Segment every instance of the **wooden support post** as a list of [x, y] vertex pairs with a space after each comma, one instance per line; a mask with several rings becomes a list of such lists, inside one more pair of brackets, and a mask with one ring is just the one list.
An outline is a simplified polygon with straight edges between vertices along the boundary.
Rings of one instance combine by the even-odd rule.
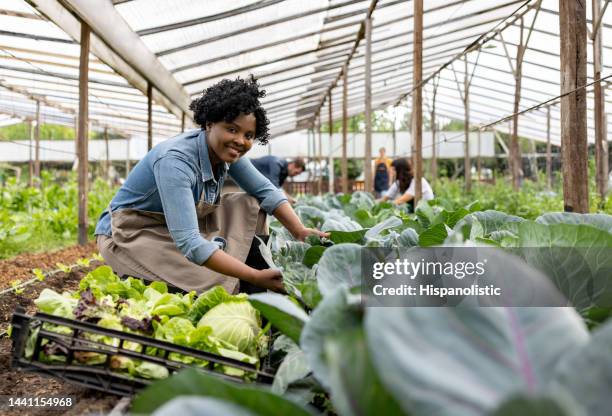
[[78, 244], [85, 245], [88, 241], [88, 219], [87, 215], [88, 195], [88, 78], [89, 62], [90, 28], [86, 23], [81, 22], [80, 51], [79, 84], [79, 103], [78, 126], [78, 136], [77, 140], [78, 154]]
[[372, 29], [372, 19], [370, 14], [365, 20], [365, 101], [365, 109], [364, 113], [365, 119], [365, 138], [364, 161], [364, 190], [367, 192], [373, 192], [372, 151], [372, 112], [371, 69], [371, 65], [372, 61], [371, 57]]
[[[594, 85], [594, 115], [595, 147], [596, 179], [597, 191], [601, 199], [601, 207], [605, 204], [608, 181], [608, 144], [606, 139], [605, 122], [605, 101], [601, 83], [597, 82]], [[593, 27], [592, 37], [593, 51], [593, 80], [599, 80], [602, 76], [602, 32], [600, 27]], [[593, 22], [597, 22], [601, 21], [602, 14], [600, 0], [592, 0]]]
[[537, 183], [539, 180], [539, 176], [537, 158], [537, 150], [536, 145], [534, 140], [530, 140], [530, 148], [531, 154], [529, 158], [530, 162], [531, 174], [533, 181]]
[[547, 185], [548, 189], [552, 189], [552, 159], [551, 150], [552, 152], [551, 145], [551, 110], [550, 106], [547, 106], [547, 116], [546, 135], [547, 139], [546, 154], [546, 167]]
[[470, 88], [467, 54], [464, 58], [465, 67], [464, 76], [464, 91], [463, 95], [465, 115], [464, 124], [464, 134], [465, 138], [464, 145], [464, 167], [465, 189], [466, 192], [471, 191], [471, 165], [469, 141], [469, 125], [470, 121], [469, 100], [469, 86]]
[[328, 168], [328, 179], [329, 191], [331, 194], [335, 194], [334, 179], [334, 169], [333, 146], [333, 135], [332, 100], [332, 94], [330, 89], [328, 96], [328, 105], [329, 103], [328, 112], [328, 119], [329, 141], [329, 145]]
[[78, 162], [78, 130], [79, 118], [77, 113], [74, 118], [74, 122], [75, 140], [74, 142], [75, 146], [75, 153], [76, 157], [75, 160], [77, 164]]
[[309, 162], [310, 162], [312, 153], [311, 152], [311, 143], [312, 127], [309, 127], [307, 131], [307, 150], [306, 160], [305, 162], [307, 166]]
[[422, 57], [423, 35], [423, 0], [413, 0], [414, 12], [413, 51], [413, 80], [412, 84], [415, 88], [412, 97], [412, 134], [415, 153], [414, 158], [415, 164], [414, 171], [415, 191], [414, 199], [415, 207], [422, 198], [422, 180], [423, 174], [422, 151]]
[[185, 122], [186, 116], [185, 112], [182, 112], [181, 119], [181, 132], [184, 132], [185, 130]]
[[108, 182], [110, 183], [110, 156], [109, 145], [108, 128], [106, 125], [104, 128], [105, 151], [105, 175]]
[[561, 85], [561, 94], [568, 94], [561, 98], [561, 147], [563, 171], [564, 210], [570, 212], [587, 213], [589, 209], [588, 192], [588, 164], [586, 91], [583, 87], [586, 83], [587, 78], [586, 29], [586, 3], [573, 0], [559, 0], [560, 33]]
[[149, 82], [147, 82], [147, 150], [151, 150], [153, 146], [153, 131], [152, 110], [152, 84]]
[[35, 153], [34, 172], [34, 176], [39, 180], [36, 184], [37, 188], [40, 184], [41, 163], [40, 158], [40, 126], [41, 122], [40, 113], [40, 101], [36, 99], [36, 117], [34, 134], [35, 144]]
[[321, 195], [322, 193], [322, 185], [323, 181], [322, 168], [323, 153], [322, 146], [322, 137], [321, 122], [321, 118], [320, 113], [317, 118], [317, 123], [318, 145], [318, 155], [317, 159], [318, 163], [317, 162], [318, 168], [318, 194]]
[[126, 179], [128, 176], [131, 168], [130, 165], [130, 137], [127, 137], [126, 140], [126, 154], [125, 165], [126, 175], [125, 173]]
[[32, 120], [28, 120], [29, 132], [29, 179], [28, 186], [31, 187], [33, 186], [34, 171], [33, 152], [33, 145], [34, 147], [33, 141], [34, 129]]
[[397, 157], [397, 141], [396, 132], [397, 112], [397, 104], [394, 108], [394, 113], [392, 129], [392, 135], [393, 151], [392, 156], [393, 158]]
[[511, 137], [510, 150], [510, 159], [509, 163], [511, 171], [513, 187], [515, 191], [519, 190], [521, 178], [521, 153], [518, 138], [518, 125], [519, 115], [518, 115], [521, 97], [522, 71], [522, 65], [524, 53], [527, 47], [523, 45], [523, 20], [521, 17], [520, 36], [520, 41], [517, 47], [516, 64], [516, 68], [512, 71], [515, 79], [515, 90], [513, 111]]
[[477, 182], [480, 183], [481, 179], [481, 150], [482, 152], [481, 143], [481, 131], [480, 127], [477, 131], [477, 145], [478, 149], [477, 162]]
[[347, 152], [348, 118], [348, 64], [345, 64], [343, 70], [343, 87], [342, 94], [343, 98], [342, 103], [342, 148], [341, 171], [342, 194], [348, 193], [348, 167]]
[[432, 156], [430, 164], [430, 172], [432, 184], [437, 180], [438, 171], [437, 166], [437, 141], [436, 135], [437, 131], [436, 120], [436, 101], [438, 84], [439, 80], [439, 76], [434, 79], [433, 84], [433, 92], [432, 105], [430, 113], [431, 126], [432, 148]]

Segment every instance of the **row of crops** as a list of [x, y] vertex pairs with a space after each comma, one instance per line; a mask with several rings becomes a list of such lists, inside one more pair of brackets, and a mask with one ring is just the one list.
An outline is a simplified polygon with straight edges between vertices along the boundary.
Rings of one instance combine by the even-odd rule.
[[[62, 178], [57, 172], [43, 171], [37, 187], [28, 187], [13, 178], [8, 178], [0, 193], [0, 259], [10, 257], [18, 253], [48, 250], [74, 244], [77, 234], [78, 186], [74, 172]], [[88, 198], [89, 235], [93, 235], [94, 227], [101, 212], [108, 204], [114, 193], [114, 189], [101, 179], [97, 179], [91, 183]]]
[[[13, 178], [7, 179], [0, 193], [0, 259], [10, 257], [23, 252], [32, 252], [50, 250], [72, 244], [76, 241], [77, 228], [75, 219], [77, 215], [77, 181], [74, 173], [62, 175], [55, 171], [42, 171], [38, 187], [29, 187]], [[509, 184], [501, 178], [494, 184], [476, 184], [468, 194], [464, 191], [462, 182], [445, 179], [437, 180], [434, 186], [438, 204], [449, 210], [455, 210], [477, 200], [482, 210], [496, 210], [530, 219], [534, 219], [543, 212], [563, 211], [563, 201], [560, 186], [561, 181], [557, 181], [557, 186], [552, 190], [546, 189], [544, 177], [539, 182], [525, 181], [520, 192], [515, 192]], [[116, 190], [101, 179], [97, 179], [90, 184], [90, 191], [88, 195], [88, 215], [90, 236], [92, 235], [97, 219], [112, 197]], [[612, 214], [612, 201], [608, 200], [602, 205], [596, 193], [592, 191], [590, 204], [592, 212], [602, 212]]]
[[[262, 255], [272, 267], [282, 268], [287, 295], [269, 293], [230, 295], [219, 287], [203, 293], [174, 293], [162, 282], [146, 284], [136, 279], [121, 280], [106, 267], [98, 268], [83, 279], [78, 290], [69, 294], [45, 290], [36, 302], [41, 311], [68, 320], [43, 323], [40, 331], [58, 335], [36, 341], [40, 334], [30, 332], [24, 351], [25, 358], [59, 366], [69, 363], [109, 369], [124, 381], [144, 380], [148, 386], [136, 396], [132, 408], [133, 413], [270, 415], [282, 414], [531, 415], [606, 415], [612, 402], [608, 395], [612, 388], [612, 309], [585, 296], [575, 307], [555, 308], [468, 307], [408, 308], [364, 307], [361, 254], [364, 247], [413, 248], [446, 245], [511, 249], [549, 248], [536, 256], [508, 256], [506, 266], [511, 270], [523, 271], [563, 259], [554, 258], [554, 248], [578, 248], [583, 255], [586, 273], [572, 273], [572, 294], [592, 291], [592, 274], [612, 276], [612, 215], [549, 213], [528, 219], [499, 211], [484, 209], [479, 201], [458, 207], [444, 200], [422, 203], [412, 215], [388, 203], [376, 203], [368, 193], [302, 198], [295, 209], [305, 225], [331, 232], [329, 239], [297, 242], [277, 223], [271, 223], [272, 236], [267, 246], [261, 245]], [[69, 349], [80, 343], [88, 346], [86, 353]], [[545, 279], [560, 279], [558, 268]], [[77, 330], [72, 321], [90, 325]], [[170, 344], [152, 344], [149, 339], [163, 341]], [[123, 339], [122, 333], [138, 338]]]

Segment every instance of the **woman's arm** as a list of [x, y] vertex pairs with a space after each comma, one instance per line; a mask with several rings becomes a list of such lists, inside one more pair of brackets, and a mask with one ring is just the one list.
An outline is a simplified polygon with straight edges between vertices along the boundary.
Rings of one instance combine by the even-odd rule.
[[384, 192], [384, 194], [380, 200], [382, 202], [388, 201], [389, 200], [393, 198], [397, 195], [398, 191], [398, 186], [397, 182], [393, 182], [393, 183], [389, 188], [388, 190]]
[[394, 200], [394, 204], [398, 205], [411, 201], [414, 197], [412, 194], [408, 193], [404, 193], [404, 194]]
[[411, 180], [410, 184], [406, 191], [400, 196], [394, 200], [394, 204], [399, 205], [410, 201], [413, 200], [415, 191], [415, 182], [414, 180], [415, 179]]
[[195, 264], [202, 265], [218, 273], [235, 277], [261, 287], [280, 292], [284, 292], [281, 271], [271, 269], [265, 270], [257, 270], [250, 267], [224, 252], [214, 243], [205, 239], [200, 235], [194, 201], [191, 187], [197, 176], [184, 161], [171, 157], [166, 157], [158, 161], [154, 167], [154, 173], [168, 228], [172, 237], [181, 253], [189, 260]]
[[318, 230], [307, 228], [303, 225], [283, 192], [276, 187], [263, 175], [257, 170], [247, 158], [242, 158], [230, 166], [230, 173], [236, 182], [248, 193], [256, 198], [260, 203], [262, 208], [269, 214], [273, 215], [289, 230], [293, 237], [301, 241], [310, 235], [317, 235], [320, 237], [328, 237], [329, 233], [323, 233]]
[[325, 233], [313, 228], [306, 228], [302, 223], [290, 204], [286, 202], [284, 202], [277, 207], [273, 214], [281, 223], [286, 228], [287, 228], [294, 238], [303, 241], [310, 235], [315, 235], [321, 237], [329, 237], [329, 233]]

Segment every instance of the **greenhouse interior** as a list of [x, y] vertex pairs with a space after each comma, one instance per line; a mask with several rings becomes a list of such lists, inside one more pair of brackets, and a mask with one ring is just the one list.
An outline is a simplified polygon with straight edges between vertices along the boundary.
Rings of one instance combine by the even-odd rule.
[[1, 0], [0, 11], [0, 415], [215, 415], [600, 416], [612, 413], [612, 12], [611, 0], [206, 0]]

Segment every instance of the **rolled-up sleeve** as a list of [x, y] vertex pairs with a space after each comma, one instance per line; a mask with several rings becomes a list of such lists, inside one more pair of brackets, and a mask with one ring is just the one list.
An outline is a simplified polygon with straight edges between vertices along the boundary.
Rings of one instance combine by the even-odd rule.
[[230, 166], [229, 173], [236, 183], [250, 195], [257, 199], [262, 209], [271, 215], [283, 203], [288, 202], [287, 198], [282, 191], [272, 184], [272, 182], [257, 170], [248, 158], [241, 158]]
[[197, 174], [187, 162], [175, 156], [164, 156], [155, 162], [153, 169], [156, 183], [159, 193], [169, 231], [179, 250], [189, 261], [199, 265], [204, 264], [208, 259], [219, 247], [214, 243], [205, 239], [200, 235], [192, 188], [196, 184]]

